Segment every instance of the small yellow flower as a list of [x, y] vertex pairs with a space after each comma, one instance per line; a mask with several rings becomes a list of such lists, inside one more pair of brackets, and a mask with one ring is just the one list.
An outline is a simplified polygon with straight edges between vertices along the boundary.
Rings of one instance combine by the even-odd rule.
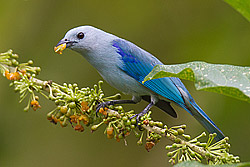
[[56, 47], [54, 47], [54, 51], [59, 54], [62, 54], [62, 52], [66, 47], [66, 43], [62, 44]]

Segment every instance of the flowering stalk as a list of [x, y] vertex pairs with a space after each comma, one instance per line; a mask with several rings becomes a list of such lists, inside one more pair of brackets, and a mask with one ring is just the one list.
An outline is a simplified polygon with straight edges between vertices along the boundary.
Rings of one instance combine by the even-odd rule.
[[239, 157], [229, 154], [230, 143], [228, 144], [228, 137], [225, 138], [215, 143], [213, 142], [216, 134], [210, 134], [207, 143], [200, 143], [198, 139], [206, 135], [204, 131], [200, 136], [193, 139], [188, 135], [184, 133], [186, 125], [175, 126], [169, 128], [161, 122], [155, 121], [151, 118], [151, 112], [149, 112], [140, 118], [140, 122], [137, 124], [136, 118], [130, 119], [135, 113], [133, 110], [129, 111], [125, 111], [122, 106], [109, 106], [102, 108], [96, 114], [96, 107], [99, 103], [111, 100], [118, 99], [122, 96], [118, 94], [109, 97], [105, 97], [101, 87], [103, 82], [101, 81], [92, 88], [79, 88], [77, 84], [65, 84], [61, 85], [51, 81], [43, 81], [36, 78], [41, 70], [39, 67], [32, 67], [33, 62], [31, 60], [26, 63], [19, 64], [17, 60], [18, 56], [10, 50], [0, 54], [0, 72], [8, 79], [12, 81], [10, 85], [14, 86], [14, 90], [20, 94], [20, 103], [26, 98], [28, 98], [28, 103], [24, 110], [27, 111], [31, 108], [35, 111], [41, 108], [38, 95], [41, 95], [55, 103], [56, 107], [47, 114], [47, 119], [51, 122], [55, 124], [59, 123], [63, 127], [70, 125], [77, 131], [82, 132], [84, 131], [84, 126], [90, 126], [92, 132], [96, 131], [100, 126], [106, 126], [105, 133], [109, 139], [114, 139], [118, 142], [123, 139], [126, 145], [127, 144], [126, 139], [132, 132], [138, 139], [137, 145], [142, 145], [144, 140], [146, 140], [145, 145], [146, 150], [149, 151], [163, 138], [169, 139], [174, 144], [166, 146], [166, 150], [173, 149], [173, 151], [167, 153], [167, 156], [171, 157], [169, 161], [173, 164], [178, 162], [191, 160], [200, 161], [204, 158], [208, 164], [227, 164], [239, 162]]

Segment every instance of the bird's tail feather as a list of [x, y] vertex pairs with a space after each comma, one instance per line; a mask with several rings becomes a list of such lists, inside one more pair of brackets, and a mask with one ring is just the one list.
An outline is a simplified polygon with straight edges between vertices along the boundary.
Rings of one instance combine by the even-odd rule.
[[225, 137], [221, 130], [216, 126], [214, 122], [210, 119], [204, 111], [197, 105], [192, 97], [185, 88], [178, 87], [178, 88], [182, 95], [184, 102], [184, 104], [178, 104], [185, 109], [201, 124], [202, 124], [205, 129], [210, 133], [216, 133], [217, 135], [215, 138], [216, 141], [218, 141], [224, 138]]
[[215, 133], [218, 135], [215, 138], [216, 141], [218, 141], [224, 138], [225, 137], [221, 130], [215, 125], [215, 124], [206, 114], [195, 102], [193, 102], [191, 103], [192, 107], [188, 108], [190, 109], [192, 114], [197, 121], [201, 123], [206, 130], [210, 133]]

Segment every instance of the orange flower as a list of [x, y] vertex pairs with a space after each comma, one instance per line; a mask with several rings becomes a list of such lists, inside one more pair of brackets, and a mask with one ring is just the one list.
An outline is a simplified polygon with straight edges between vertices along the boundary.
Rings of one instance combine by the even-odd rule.
[[107, 108], [105, 106], [105, 109], [101, 108], [100, 107], [99, 113], [101, 113], [106, 116], [107, 116], [107, 110], [106, 112]]
[[56, 123], [61, 121], [58, 119], [53, 115], [52, 115], [52, 119], [51, 122], [55, 124], [58, 124]]
[[8, 80], [10, 78], [8, 78], [10, 73], [9, 72], [8, 70], [5, 70], [5, 76]]
[[34, 100], [31, 101], [31, 106], [35, 112], [38, 108], [41, 108], [41, 106], [40, 106], [38, 101]]
[[26, 74], [26, 70], [25, 69], [21, 69], [20, 71], [24, 76]]
[[149, 119], [148, 121], [147, 119], [143, 121], [144, 126], [145, 125], [148, 125], [149, 123]]
[[116, 141], [119, 142], [120, 142], [120, 139], [118, 135], [116, 135]]
[[82, 115], [79, 117], [79, 121], [83, 120], [83, 122], [86, 126], [89, 122], [89, 117], [86, 115]]
[[71, 115], [70, 118], [72, 120], [69, 120], [73, 123], [77, 123], [78, 116], [74, 115]]
[[85, 112], [89, 109], [88, 103], [85, 101], [84, 100], [81, 104], [81, 110]]
[[81, 125], [79, 124], [74, 127], [74, 128], [76, 131], [83, 132], [84, 131], [84, 127]]
[[9, 73], [9, 72], [7, 69], [5, 72], [5, 77], [9, 80], [20, 80], [21, 78], [20, 74], [18, 73], [20, 72]]
[[107, 131], [107, 135], [112, 135], [113, 133], [114, 128], [113, 127], [109, 127], [105, 130]]
[[130, 132], [126, 132], [126, 134], [124, 134], [125, 136], [126, 137], [130, 135]]
[[155, 143], [151, 141], [152, 142], [147, 142], [145, 145], [145, 149], [149, 152], [153, 147], [154, 145], [155, 147]]

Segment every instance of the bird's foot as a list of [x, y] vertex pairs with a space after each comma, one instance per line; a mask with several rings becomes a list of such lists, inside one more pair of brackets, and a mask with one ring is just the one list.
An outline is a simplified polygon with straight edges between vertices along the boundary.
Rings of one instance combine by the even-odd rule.
[[103, 102], [98, 104], [96, 108], [96, 117], [97, 115], [97, 114], [102, 107], [104, 109], [110, 105], [114, 105], [114, 102], [112, 101], [106, 101], [108, 102]]

